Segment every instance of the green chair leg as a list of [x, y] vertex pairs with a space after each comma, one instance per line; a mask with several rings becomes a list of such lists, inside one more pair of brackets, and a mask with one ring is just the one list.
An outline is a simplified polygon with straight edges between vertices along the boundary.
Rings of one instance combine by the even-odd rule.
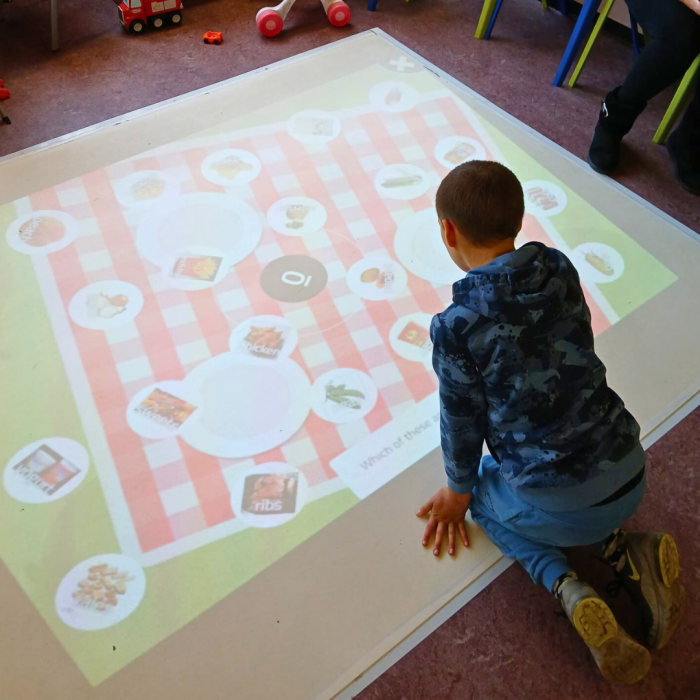
[[603, 8], [600, 13], [597, 21], [585, 47], [577, 64], [569, 82], [569, 86], [573, 88], [587, 60], [588, 56], [597, 37], [616, 0], [607, 0]]
[[662, 146], [683, 109], [692, 96], [692, 89], [697, 82], [700, 75], [700, 54], [685, 74], [653, 138], [653, 142]]
[[548, 0], [542, 0], [542, 7], [546, 10], [548, 10]]
[[480, 39], [484, 39], [489, 23], [498, 0], [485, 0], [482, 9], [475, 34], [475, 38]]

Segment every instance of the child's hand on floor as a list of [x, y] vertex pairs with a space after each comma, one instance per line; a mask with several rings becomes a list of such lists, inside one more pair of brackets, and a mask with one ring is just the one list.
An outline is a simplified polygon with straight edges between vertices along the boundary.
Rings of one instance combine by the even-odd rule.
[[435, 532], [435, 545], [432, 553], [436, 556], [440, 554], [445, 531], [448, 537], [448, 551], [450, 556], [454, 556], [456, 535], [458, 529], [465, 547], [469, 546], [464, 519], [471, 500], [471, 493], [460, 495], [454, 492], [449, 487], [443, 487], [417, 511], [417, 517], [424, 517], [429, 515], [428, 523], [424, 533], [422, 543], [424, 547], [428, 546], [433, 532]]

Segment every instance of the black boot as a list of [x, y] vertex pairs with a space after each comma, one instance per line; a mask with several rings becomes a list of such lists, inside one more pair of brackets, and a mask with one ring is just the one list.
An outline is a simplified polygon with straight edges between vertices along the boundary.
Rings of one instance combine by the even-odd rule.
[[617, 166], [619, 162], [621, 141], [632, 127], [636, 119], [646, 106], [646, 103], [640, 104], [633, 104], [622, 102], [618, 97], [618, 87], [606, 96], [601, 105], [601, 109], [591, 145], [589, 149], [587, 160], [590, 166], [597, 172], [605, 174], [612, 172]]
[[[700, 195], [700, 117], [694, 122], [690, 106], [680, 127], [669, 136], [666, 141], [666, 146], [670, 156], [676, 177], [683, 188], [692, 194]], [[700, 98], [696, 97], [694, 101], [700, 103]], [[700, 112], [697, 106], [696, 111]]]

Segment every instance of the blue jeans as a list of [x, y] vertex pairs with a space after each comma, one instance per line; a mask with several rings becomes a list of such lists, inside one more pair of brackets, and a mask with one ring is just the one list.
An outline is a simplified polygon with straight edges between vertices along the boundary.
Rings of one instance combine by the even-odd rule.
[[490, 540], [508, 557], [516, 559], [525, 569], [536, 583], [541, 583], [549, 592], [558, 578], [570, 570], [565, 554], [560, 548], [595, 544], [604, 542], [612, 532], [636, 511], [642, 498], [645, 486], [645, 478], [631, 491], [608, 505], [590, 507], [570, 512], [548, 512], [530, 505], [519, 499], [516, 491], [501, 476], [499, 464], [490, 456], [483, 456], [479, 471], [479, 481], [474, 489], [470, 508], [473, 519], [481, 526]]

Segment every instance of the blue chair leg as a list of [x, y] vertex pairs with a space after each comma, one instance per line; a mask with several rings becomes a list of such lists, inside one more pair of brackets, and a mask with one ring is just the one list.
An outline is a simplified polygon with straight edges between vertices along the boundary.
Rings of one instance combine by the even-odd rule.
[[569, 14], [569, 5], [568, 0], [557, 0], [557, 6], [561, 14], [565, 16]]
[[484, 39], [488, 40], [495, 24], [502, 5], [504, 0], [498, 0], [490, 19]]
[[368, 0], [368, 5], [367, 7], [368, 11], [376, 11], [378, 0]]
[[597, 15], [601, 0], [585, 0], [578, 17], [575, 26], [557, 70], [553, 83], [554, 86], [560, 87], [565, 79], [574, 60], [590, 29], [593, 22]]
[[630, 20], [631, 34], [633, 50], [635, 58], [639, 56], [641, 50], [639, 38], [636, 21], [631, 11], [629, 14]]

